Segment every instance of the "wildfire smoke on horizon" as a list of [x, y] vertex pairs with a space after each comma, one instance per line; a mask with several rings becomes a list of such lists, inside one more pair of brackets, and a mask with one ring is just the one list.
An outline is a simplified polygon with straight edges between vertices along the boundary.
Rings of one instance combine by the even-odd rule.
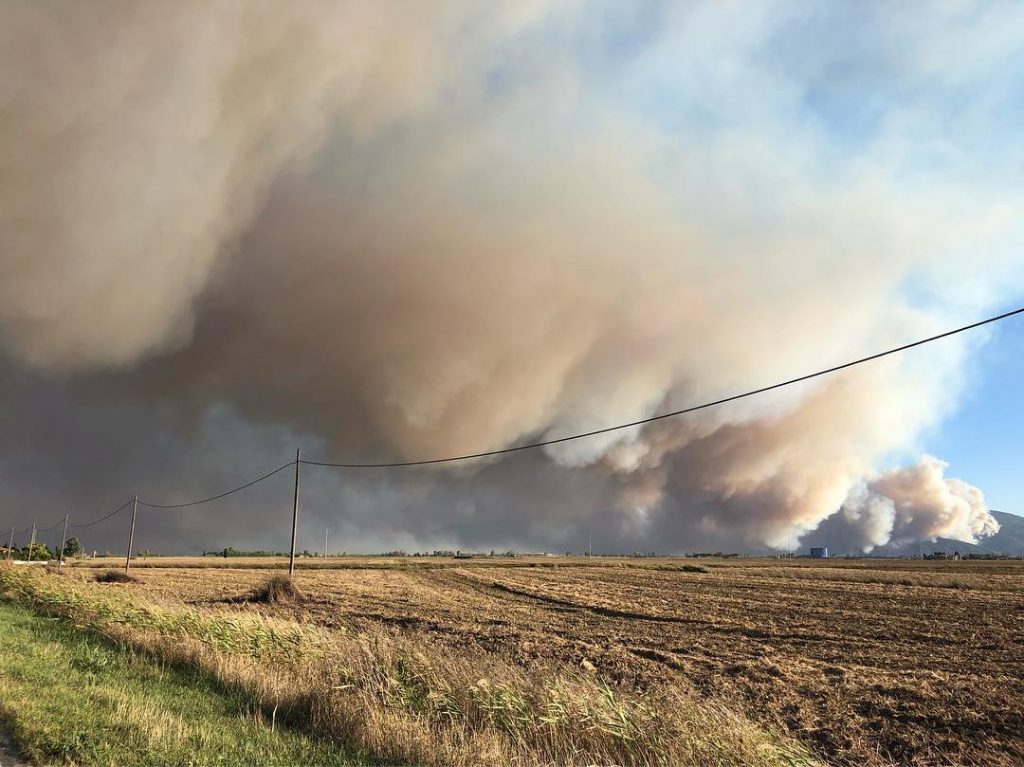
[[[952, 10], [924, 22], [905, 9], [858, 63], [822, 41], [799, 63], [786, 56], [789, 35], [813, 37], [829, 15], [758, 6], [739, 28], [713, 3], [625, 10], [613, 3], [513, 3], [484, 12], [473, 2], [446, 2], [418, 10], [400, 2], [65, 4], [13, 1], [0, 8], [0, 143], [0, 393], [0, 467], [10, 506], [104, 500], [134, 483], [171, 493], [182, 472], [201, 465], [203, 487], [232, 484], [238, 471], [305, 439], [330, 458], [368, 460], [483, 451], [627, 421], [781, 380], [951, 327], [1020, 293], [1020, 185], [982, 142], [1013, 82], [995, 83], [944, 54], [953, 43], [980, 46], [1007, 23], [982, 14], [965, 28]], [[951, 412], [971, 378], [979, 333], [702, 413], [472, 466], [344, 477], [321, 487], [318, 515], [343, 514], [354, 538], [508, 543], [567, 542], [595, 523], [624, 548], [792, 547], [827, 519], [862, 550], [912, 536], [978, 539], [998, 530], [979, 489], [943, 476], [943, 463], [922, 451], [922, 437]], [[192, 543], [219, 520], [161, 520], [165, 539]], [[255, 531], [266, 517], [260, 506], [237, 504], [224, 513]], [[1012, 59], [1024, 42], [1003, 34], [987, 56]], [[824, 86], [836, 66], [850, 73], [839, 93]], [[936, 120], [956, 92], [956, 121]]]

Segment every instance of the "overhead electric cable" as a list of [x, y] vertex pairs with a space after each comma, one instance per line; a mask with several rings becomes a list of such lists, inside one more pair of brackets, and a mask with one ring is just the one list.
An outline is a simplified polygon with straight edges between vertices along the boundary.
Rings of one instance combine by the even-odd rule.
[[[362, 469], [407, 467], [456, 462], [500, 455], [545, 447], [617, 431], [695, 412], [771, 391], [833, 373], [933, 342], [1024, 313], [1024, 306], [1016, 309], [935, 335], [838, 365], [773, 384], [704, 403], [636, 420], [571, 435], [488, 451], [421, 460], [367, 463], [342, 463], [301, 459], [298, 463], [313, 466]], [[224, 498], [259, 483], [296, 464], [294, 459], [257, 478], [224, 492], [194, 501], [172, 504], [159, 504], [138, 500], [141, 506], [156, 509], [177, 509], [200, 505]], [[107, 515], [88, 523], [68, 523], [73, 527], [82, 528], [92, 526], [108, 519], [129, 506], [133, 501], [128, 501]], [[43, 532], [53, 529], [64, 520], [60, 520], [52, 526], [38, 531]]]
[[367, 469], [374, 468], [395, 468], [455, 462], [500, 455], [554, 445], [617, 431], [699, 411], [771, 391], [833, 373], [933, 342], [1017, 315], [1024, 313], [1024, 306], [980, 321], [848, 362], [794, 378], [712, 401], [628, 422], [562, 437], [499, 449], [460, 455], [420, 460], [372, 463], [340, 463], [302, 459], [301, 464], [337, 468]]
[[47, 532], [54, 529], [59, 526], [64, 522], [64, 517], [62, 517], [56, 522], [51, 526], [44, 528], [37, 528], [36, 531], [38, 533], [43, 532]]
[[296, 464], [294, 459], [265, 474], [258, 478], [220, 494], [197, 500], [183, 503], [171, 504], [156, 504], [144, 501], [140, 499], [138, 505], [156, 509], [169, 509], [182, 508], [199, 505], [220, 499], [245, 489], [265, 480], [285, 469]]
[[82, 528], [88, 528], [100, 523], [114, 516], [132, 504], [132, 500], [129, 500], [107, 515], [87, 523], [76, 523], [69, 521], [69, 527]]

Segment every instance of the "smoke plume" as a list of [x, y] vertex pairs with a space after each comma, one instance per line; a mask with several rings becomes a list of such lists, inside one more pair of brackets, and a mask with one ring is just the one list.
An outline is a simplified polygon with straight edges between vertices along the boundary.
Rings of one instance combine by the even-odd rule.
[[924, 455], [916, 465], [890, 470], [867, 482], [862, 491], [852, 494], [840, 511], [841, 519], [870, 534], [864, 542], [864, 550], [890, 542], [902, 543], [934, 539], [944, 537], [974, 543], [999, 531], [999, 525], [989, 513], [981, 491], [960, 480], [943, 477], [946, 464], [933, 456]]
[[[58, 412], [83, 427], [66, 435], [65, 468], [101, 433], [111, 435], [109, 459], [132, 465], [133, 481], [170, 494], [180, 480], [167, 467], [202, 473], [202, 487], [233, 484], [238, 468], [288, 458], [284, 443], [299, 440], [329, 460], [415, 459], [486, 450], [606, 426], [765, 385], [948, 328], [1006, 299], [1020, 270], [1020, 189], [995, 167], [985, 183], [965, 183], [990, 163], [976, 136], [998, 115], [1002, 85], [921, 47], [920, 20], [897, 12], [870, 68], [831, 81], [828, 72], [852, 65], [782, 13], [752, 12], [738, 26], [713, 2], [680, 9], [654, 2], [627, 12], [614, 3], [520, 3], [484, 12], [473, 2], [447, 2], [424, 10], [398, 2], [186, 2], [167, 4], [9, 2], [0, 11], [0, 343], [18, 400], [2, 412], [11, 440], [44, 454], [53, 449], [32, 430]], [[365, 541], [564, 546], [595, 525], [613, 548], [790, 547], [838, 512], [857, 547], [935, 535], [976, 540], [997, 530], [979, 489], [943, 477], [943, 463], [920, 453], [920, 439], [950, 412], [970, 378], [976, 335], [691, 416], [554, 447], [541, 454], [438, 470], [324, 478], [311, 501], [320, 520]], [[72, 476], [105, 499], [125, 477], [100, 466], [87, 476], [60, 468], [47, 493], [73, 497]], [[18, 500], [39, 494], [40, 473], [18, 470], [6, 438], [0, 460]], [[205, 541], [200, 522], [161, 522], [167, 540]], [[961, 120], [943, 133], [942, 103], [953, 92], [979, 94], [956, 103]], [[1007, 24], [982, 16], [962, 33], [977, 44]], [[259, 503], [223, 512], [257, 531], [266, 515]], [[940, 14], [929, 23], [940, 46], [958, 19]], [[794, 34], [808, 55], [797, 63], [786, 54]], [[1012, 57], [1017, 48], [1003, 37], [990, 58]], [[922, 83], [917, 102], [902, 97], [905, 82]]]

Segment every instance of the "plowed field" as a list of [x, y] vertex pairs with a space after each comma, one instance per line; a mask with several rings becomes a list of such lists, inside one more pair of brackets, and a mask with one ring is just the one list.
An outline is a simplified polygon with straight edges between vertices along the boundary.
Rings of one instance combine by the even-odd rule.
[[725, 695], [761, 723], [793, 733], [829, 762], [844, 764], [1024, 764], [1024, 562], [701, 560], [705, 573], [683, 570], [692, 560], [563, 559], [349, 559], [327, 560], [328, 568], [302, 568], [297, 581], [309, 600], [289, 606], [238, 605], [229, 600], [267, 579], [266, 560], [226, 561], [222, 568], [210, 560], [148, 560], [134, 570], [143, 582], [133, 586], [171, 600], [183, 600], [207, 610], [264, 610], [341, 631], [374, 622], [422, 635], [424, 641], [450, 646], [453, 652], [470, 645], [503, 655], [513, 664], [589, 663], [609, 678], [639, 688], [670, 674], [702, 693]]

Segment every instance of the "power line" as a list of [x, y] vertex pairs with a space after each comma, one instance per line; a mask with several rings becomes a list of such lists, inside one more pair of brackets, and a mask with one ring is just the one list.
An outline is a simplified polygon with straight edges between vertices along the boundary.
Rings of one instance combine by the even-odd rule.
[[838, 365], [777, 383], [690, 407], [616, 425], [567, 436], [489, 451], [422, 460], [373, 463], [342, 463], [302, 460], [302, 464], [336, 468], [395, 468], [455, 462], [500, 455], [544, 447], [604, 434], [695, 412], [771, 391], [833, 373], [933, 342], [1017, 315], [1024, 313], [1024, 306], [1001, 314], [926, 338]]
[[184, 508], [203, 504], [220, 499], [252, 486], [267, 479], [281, 471], [291, 466], [295, 465], [296, 461], [292, 460], [265, 474], [258, 478], [227, 491], [210, 497], [188, 502], [173, 504], [156, 504], [139, 500], [140, 505], [156, 509], [169, 509]]
[[[139, 505], [155, 509], [177, 509], [197, 506], [221, 499], [257, 484], [298, 463], [314, 466], [337, 468], [397, 468], [456, 462], [494, 456], [535, 449], [613, 432], [695, 412], [771, 391], [833, 373], [917, 347], [1024, 313], [1024, 307], [1007, 312], [881, 352], [791, 379], [697, 405], [611, 426], [557, 438], [488, 451], [421, 460], [368, 463], [340, 463], [302, 459], [290, 461], [257, 478], [219, 494], [192, 501], [172, 504], [158, 504], [140, 500]], [[111, 518], [131, 504], [130, 500], [107, 515], [87, 523], [69, 523], [70, 527], [83, 528], [90, 527]], [[50, 527], [37, 530], [37, 532], [48, 532], [63, 522], [62, 518]]]
[[57, 522], [50, 526], [45, 528], [37, 528], [36, 531], [37, 533], [50, 531], [54, 529], [63, 523], [65, 517], [61, 517]]
[[[339, 463], [303, 460], [299, 451], [296, 457], [261, 476], [224, 492], [197, 500], [173, 504], [157, 504], [138, 500], [137, 496], [106, 515], [88, 523], [70, 523], [71, 527], [82, 528], [90, 527], [111, 518], [131, 504], [138, 504], [155, 509], [177, 509], [197, 506], [221, 499], [262, 482], [290, 467], [295, 466], [295, 498], [293, 508], [292, 542], [289, 575], [294, 572], [295, 536], [299, 496], [299, 471], [302, 464], [340, 468], [382, 468], [405, 467], [455, 462], [505, 454], [558, 444], [638, 426], [694, 412], [750, 397], [833, 373], [920, 346], [1024, 313], [1024, 306], [980, 321], [835, 366], [762, 387], [701, 404], [632, 421], [576, 434], [489, 451], [414, 461], [367, 463]], [[33, 542], [37, 532], [48, 532], [63, 523], [70, 524], [66, 515], [49, 527], [37, 528], [33, 525], [22, 532], [33, 531]], [[132, 541], [134, 535], [137, 505], [133, 507], [131, 534], [129, 538], [126, 571], [130, 565]]]
[[88, 528], [100, 523], [114, 516], [129, 506], [133, 500], [129, 500], [113, 511], [102, 517], [87, 523], [79, 523], [69, 522], [69, 527], [82, 528]]

